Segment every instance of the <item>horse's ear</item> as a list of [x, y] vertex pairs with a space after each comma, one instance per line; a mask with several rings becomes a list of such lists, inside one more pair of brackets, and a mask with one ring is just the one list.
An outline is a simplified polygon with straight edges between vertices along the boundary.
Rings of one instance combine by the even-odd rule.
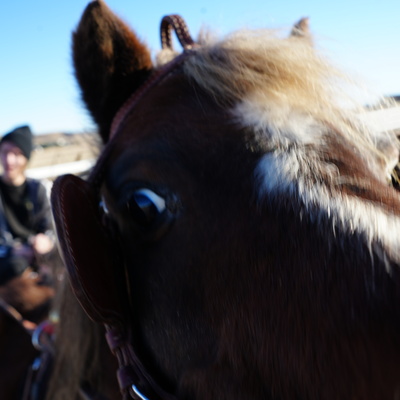
[[129, 96], [147, 77], [152, 69], [150, 51], [138, 38], [136, 34], [111, 11], [103, 1], [93, 1], [87, 7], [76, 30], [73, 35], [73, 58], [76, 77], [81, 88], [83, 100], [99, 128], [100, 134], [104, 142], [107, 142], [112, 119], [118, 109]]
[[290, 37], [295, 37], [302, 38], [306, 40], [311, 44], [313, 44], [312, 41], [312, 37], [309, 26], [309, 18], [305, 17], [306, 18], [301, 18], [293, 27], [290, 34]]

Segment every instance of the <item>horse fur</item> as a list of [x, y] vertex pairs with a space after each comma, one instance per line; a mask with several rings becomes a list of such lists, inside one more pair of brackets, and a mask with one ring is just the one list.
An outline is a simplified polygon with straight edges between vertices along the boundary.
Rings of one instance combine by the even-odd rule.
[[[323, 60], [304, 37], [279, 38], [269, 31], [246, 31], [200, 47], [173, 73], [146, 94], [126, 118], [113, 145], [101, 191], [122, 250], [132, 302], [128, 320], [133, 320], [134, 342], [142, 361], [158, 382], [179, 399], [295, 399], [394, 399], [400, 391], [400, 284], [398, 235], [400, 208], [399, 194], [387, 184], [387, 160], [374, 141], [374, 134], [359, 116], [359, 109], [344, 108], [340, 88], [347, 79]], [[116, 111], [156, 67], [149, 65], [148, 51], [101, 0], [89, 5], [74, 36], [74, 61], [84, 100], [98, 125], [104, 141]], [[172, 224], [161, 231], [149, 229], [144, 236], [129, 205], [137, 187], [153, 191], [165, 200], [166, 210], [173, 218]]]

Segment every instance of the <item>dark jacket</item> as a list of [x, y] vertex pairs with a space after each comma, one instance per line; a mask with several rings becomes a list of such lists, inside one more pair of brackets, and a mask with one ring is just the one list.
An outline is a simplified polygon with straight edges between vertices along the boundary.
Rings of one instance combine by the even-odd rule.
[[[11, 254], [15, 242], [19, 242], [25, 244], [29, 243], [29, 239], [39, 233], [43, 233], [52, 234], [53, 228], [51, 211], [45, 187], [42, 183], [36, 180], [27, 178], [26, 185], [23, 195], [24, 213], [22, 224], [21, 219], [7, 203], [5, 200], [5, 195], [0, 189], [0, 285], [4, 283], [13, 277], [22, 273], [28, 266], [28, 261], [20, 257], [13, 257]], [[2, 182], [0, 186], [4, 187]]]

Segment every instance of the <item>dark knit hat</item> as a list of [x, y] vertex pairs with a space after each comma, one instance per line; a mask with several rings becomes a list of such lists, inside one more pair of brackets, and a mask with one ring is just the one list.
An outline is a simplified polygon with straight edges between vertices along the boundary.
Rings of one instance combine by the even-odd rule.
[[22, 126], [16, 128], [3, 136], [0, 142], [0, 146], [5, 142], [11, 142], [21, 150], [25, 157], [29, 160], [30, 158], [33, 147], [33, 136], [31, 130], [29, 126]]

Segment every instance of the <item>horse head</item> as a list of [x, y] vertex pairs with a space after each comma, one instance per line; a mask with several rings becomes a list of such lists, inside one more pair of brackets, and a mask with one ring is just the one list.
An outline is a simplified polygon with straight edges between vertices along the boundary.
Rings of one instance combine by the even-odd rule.
[[146, 370], [164, 391], [180, 399], [299, 398], [310, 399], [393, 398], [400, 388], [400, 291], [399, 258], [400, 199], [387, 180], [388, 159], [375, 144], [375, 135], [363, 121], [358, 110], [346, 108], [338, 89], [344, 76], [324, 62], [313, 47], [305, 20], [296, 25], [290, 37], [281, 38], [269, 31], [239, 32], [219, 41], [190, 43], [182, 55], [176, 56], [167, 45], [161, 57], [167, 64], [153, 65], [148, 47], [102, 2], [96, 0], [88, 6], [74, 35], [74, 66], [84, 102], [98, 126], [105, 148], [88, 183], [69, 177], [60, 179], [53, 190], [53, 204], [66, 259], [72, 266], [72, 276], [79, 299], [94, 318], [116, 326], [129, 327], [127, 339]]

